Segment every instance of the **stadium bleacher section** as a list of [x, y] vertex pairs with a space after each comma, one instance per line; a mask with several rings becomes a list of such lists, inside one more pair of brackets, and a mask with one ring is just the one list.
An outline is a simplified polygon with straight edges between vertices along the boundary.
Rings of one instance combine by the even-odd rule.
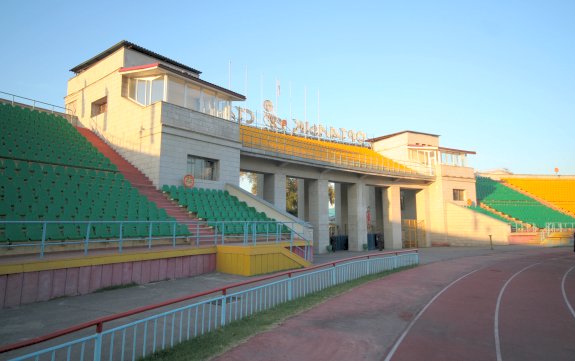
[[[274, 233], [278, 230], [276, 227], [276, 220], [268, 217], [264, 212], [259, 212], [253, 207], [249, 207], [246, 203], [231, 195], [227, 191], [196, 188], [191, 189], [180, 186], [173, 186], [164, 185], [161, 190], [183, 207], [187, 208], [189, 212], [194, 214], [199, 218], [208, 221], [208, 224], [217, 229], [220, 233], [223, 231], [227, 234], [237, 234], [244, 233], [244, 224], [241, 222], [256, 222], [256, 231], [259, 233]], [[287, 232], [286, 226], [283, 226], [281, 230]], [[231, 222], [224, 225], [219, 222]]]
[[482, 203], [493, 209], [519, 221], [533, 225], [539, 228], [545, 228], [548, 222], [557, 222], [562, 223], [575, 222], [575, 218], [569, 216], [548, 207], [534, 199], [526, 195], [516, 191], [494, 180], [484, 177], [476, 177], [477, 196], [478, 202]]
[[556, 179], [544, 178], [527, 178], [504, 178], [503, 181], [527, 193], [544, 200], [569, 213], [575, 215], [575, 179], [564, 179], [557, 177]]
[[289, 134], [284, 134], [264, 129], [241, 125], [240, 128], [240, 135], [242, 143], [246, 146], [267, 151], [277, 152], [283, 154], [350, 167], [366, 168], [405, 173], [415, 173], [411, 169], [380, 154], [369, 148], [360, 146], [294, 136]]
[[[123, 237], [150, 237], [149, 222], [159, 222], [151, 226], [152, 237], [173, 235], [173, 219], [142, 195], [119, 173], [114, 165], [85, 139], [67, 120], [59, 116], [0, 103], [0, 126], [3, 130], [0, 136], [0, 221], [47, 221], [46, 240], [63, 240], [82, 239], [89, 233], [93, 239], [103, 239], [119, 237], [121, 221], [132, 221], [122, 225]], [[42, 223], [0, 223], [0, 241], [36, 241], [42, 239], [43, 227]], [[190, 233], [185, 225], [176, 224], [176, 234], [184, 236]]]

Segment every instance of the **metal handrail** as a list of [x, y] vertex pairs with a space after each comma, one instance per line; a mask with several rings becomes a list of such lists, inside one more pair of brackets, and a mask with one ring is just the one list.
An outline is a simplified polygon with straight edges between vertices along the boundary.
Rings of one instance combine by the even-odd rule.
[[[433, 169], [429, 167], [423, 167], [418, 164], [406, 164], [382, 157], [375, 157], [371, 155], [356, 153], [343, 149], [339, 150], [335, 150], [323, 148], [319, 145], [315, 146], [310, 146], [299, 139], [294, 139], [293, 142], [302, 144], [293, 144], [288, 142], [284, 139], [279, 139], [270, 135], [252, 134], [242, 134], [240, 137], [243, 146], [272, 152], [283, 155], [315, 160], [347, 167], [362, 168], [374, 171], [395, 173], [399, 174], [418, 175], [433, 175]], [[419, 172], [413, 169], [414, 167], [419, 169], [423, 168], [425, 172]]]
[[[221, 294], [217, 297], [204, 302], [213, 302], [219, 300], [223, 297], [230, 297], [230, 290], [271, 280], [285, 280], [287, 275], [287, 280], [293, 280], [295, 275], [303, 274], [310, 275], [319, 270], [335, 270], [339, 266], [351, 265], [356, 262], [364, 260], [367, 262], [368, 268], [364, 275], [372, 273], [369, 267], [369, 261], [394, 256], [393, 266], [390, 269], [417, 264], [419, 263], [418, 253], [417, 249], [399, 251], [385, 252], [354, 257], [296, 270], [288, 271], [269, 276], [265, 276], [241, 282], [235, 283], [222, 287], [213, 289], [187, 296], [176, 298], [155, 304], [141, 307], [113, 315], [102, 317], [38, 337], [28, 340], [7, 345], [0, 347], [0, 354], [20, 349], [48, 341], [92, 327], [96, 327], [96, 333], [100, 338], [104, 330], [104, 325], [107, 323], [164, 307], [213, 294]], [[410, 254], [414, 254], [414, 259], [404, 264], [398, 262], [398, 257]], [[334, 272], [332, 286], [337, 284]], [[222, 326], [226, 323], [225, 319], [222, 319]], [[222, 302], [222, 310], [226, 303]], [[17, 359], [22, 359], [27, 356], [24, 356]], [[222, 311], [223, 316], [226, 311]], [[346, 282], [351, 279], [345, 279]], [[249, 291], [253, 289], [243, 290]]]
[[[185, 246], [194, 246], [199, 247], [202, 240], [212, 245], [232, 243], [246, 245], [252, 245], [285, 242], [289, 242], [291, 248], [297, 240], [305, 241], [309, 249], [311, 245], [311, 240], [294, 230], [296, 222], [258, 221], [180, 221], [168, 220], [164, 221], [110, 220], [84, 220], [40, 220], [36, 221], [12, 220], [1, 220], [0, 225], [42, 225], [41, 236], [37, 239], [31, 239], [14, 240], [7, 242], [0, 242], [0, 249], [7, 248], [39, 247], [39, 257], [44, 258], [48, 247], [55, 246], [76, 245], [83, 246], [84, 256], [89, 253], [90, 245], [101, 243], [116, 243], [119, 254], [127, 247], [126, 241], [143, 241], [147, 248], [151, 249], [154, 243], [171, 239], [171, 245], [175, 248], [178, 244], [177, 240], [185, 240]], [[85, 229], [83, 237], [70, 240], [48, 239], [48, 225], [68, 225], [66, 224], [78, 225]], [[119, 229], [114, 233], [106, 237], [92, 234], [93, 225], [117, 225]], [[147, 229], [147, 236], [127, 236], [124, 230], [126, 225], [137, 225], [144, 224]], [[154, 225], [169, 224], [171, 234], [159, 234], [154, 231]], [[188, 226], [192, 225], [195, 230], [187, 234], [181, 234], [177, 228], [179, 224]], [[202, 230], [209, 229], [211, 233], [202, 235]], [[305, 259], [311, 261], [311, 254], [306, 254]], [[238, 229], [238, 231], [226, 231], [230, 228]]]
[[[59, 106], [29, 98], [9, 93], [1, 91], [0, 90], [0, 94], [4, 94], [9, 96], [13, 99], [11, 99], [12, 105], [15, 105], [15, 100], [17, 99], [21, 99], [29, 101], [33, 102], [32, 103], [32, 109], [36, 109], [36, 104], [41, 104], [46, 105], [51, 107], [52, 113], [56, 112], [53, 110], [56, 108], [64, 110], [63, 114], [71, 115], [75, 115], [73, 111], [72, 110], [65, 107]], [[61, 113], [63, 112], [59, 112], [57, 113]]]

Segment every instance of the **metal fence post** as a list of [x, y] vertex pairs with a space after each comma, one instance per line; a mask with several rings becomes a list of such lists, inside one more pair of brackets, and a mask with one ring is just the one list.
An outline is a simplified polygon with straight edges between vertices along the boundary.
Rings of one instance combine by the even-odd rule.
[[176, 222], [173, 222], [172, 233], [172, 240], [173, 246], [175, 249], [176, 245]]
[[291, 301], [292, 299], [292, 274], [290, 273], [288, 273], [287, 294], [288, 301]]
[[123, 239], [123, 222], [120, 222], [120, 226], [119, 243], [119, 253], [122, 253]]
[[102, 345], [102, 336], [103, 324], [98, 322], [97, 327], [97, 332], [94, 347], [94, 361], [101, 361]]
[[152, 244], [152, 223], [154, 222], [150, 222], [149, 225], [149, 231], [148, 244], [148, 248], [151, 248]]
[[[199, 247], [199, 222], [196, 222], [196, 247]], [[214, 234], [215, 236], [215, 233]]]
[[86, 255], [88, 252], [88, 248], [90, 236], [91, 224], [91, 223], [89, 220], [87, 227], [86, 235], [85, 244], [84, 254]]
[[332, 272], [332, 286], [335, 286], [336, 284], [336, 265], [335, 263], [331, 264], [333, 265]]
[[47, 226], [46, 222], [43, 222], [42, 237], [41, 243], [40, 258], [43, 258], [44, 256], [45, 245], [46, 235], [46, 230]]
[[372, 269], [370, 256], [368, 254], [367, 259], [367, 273], [368, 275], [372, 273]]
[[221, 325], [222, 327], [225, 326], [226, 322], [226, 318], [227, 302], [227, 293], [226, 289], [224, 289], [222, 290], [222, 294], [224, 297], [222, 298], [221, 309]]

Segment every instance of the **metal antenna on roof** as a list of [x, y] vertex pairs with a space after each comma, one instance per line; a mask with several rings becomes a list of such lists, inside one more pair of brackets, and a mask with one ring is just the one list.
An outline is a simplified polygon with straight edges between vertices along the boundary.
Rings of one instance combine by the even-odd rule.
[[304, 87], [304, 121], [307, 121], [307, 87]]
[[320, 92], [318, 88], [317, 93], [317, 121], [319, 125], [320, 119]]

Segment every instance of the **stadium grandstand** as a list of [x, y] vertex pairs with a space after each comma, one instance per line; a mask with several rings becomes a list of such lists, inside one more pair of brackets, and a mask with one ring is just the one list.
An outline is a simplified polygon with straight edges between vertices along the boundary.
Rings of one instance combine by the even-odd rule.
[[[523, 193], [517, 191], [497, 181], [487, 178], [477, 177], [477, 198], [479, 203], [488, 209], [508, 217], [509, 220], [525, 223], [540, 228], [545, 228], [548, 223], [571, 223], [575, 222], [574, 218], [566, 214], [551, 208], [531, 197]], [[558, 188], [556, 191], [561, 192]]]
[[[360, 251], [378, 246], [390, 250], [441, 245], [466, 245], [509, 244], [512, 235], [527, 228], [546, 229], [548, 225], [573, 223], [573, 180], [505, 178], [503, 183], [494, 178], [477, 177], [467, 158], [476, 152], [440, 146], [439, 135], [408, 130], [365, 140], [364, 132], [316, 124], [290, 123], [273, 112], [273, 104], [266, 99], [260, 112], [244, 108], [245, 96], [200, 78], [200, 71], [128, 41], [122, 41], [72, 68], [64, 106], [59, 113], [39, 102], [5, 93], [0, 101], [0, 259], [0, 295], [0, 308], [69, 295], [83, 294], [104, 287], [133, 283], [144, 283], [217, 271], [246, 275], [262, 274], [308, 266], [316, 254], [335, 249]], [[287, 212], [288, 179], [296, 181], [297, 214]], [[254, 175], [248, 191], [239, 186], [242, 173]], [[334, 189], [335, 215], [330, 222], [329, 195], [330, 183]]]
[[531, 177], [503, 178], [505, 184], [518, 190], [526, 193], [537, 199], [556, 207], [560, 210], [568, 213], [572, 216], [575, 216], [575, 178], [551, 177], [540, 177]]

